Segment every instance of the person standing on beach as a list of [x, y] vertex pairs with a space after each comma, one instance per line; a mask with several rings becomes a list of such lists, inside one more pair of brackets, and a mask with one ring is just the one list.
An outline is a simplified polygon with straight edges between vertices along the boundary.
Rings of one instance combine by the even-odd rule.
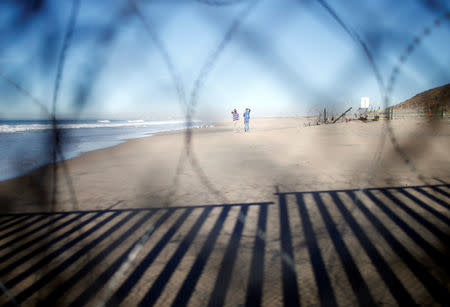
[[246, 108], [244, 114], [243, 112], [244, 122], [244, 131], [247, 132], [249, 131], [249, 127], [250, 111], [252, 111], [248, 108]]
[[233, 117], [233, 132], [236, 133], [238, 132], [238, 127], [239, 115], [236, 109], [234, 109], [231, 113]]

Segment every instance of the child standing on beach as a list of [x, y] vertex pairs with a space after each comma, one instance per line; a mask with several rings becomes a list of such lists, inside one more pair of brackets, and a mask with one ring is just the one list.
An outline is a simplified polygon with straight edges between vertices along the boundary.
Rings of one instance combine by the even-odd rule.
[[244, 122], [244, 131], [247, 132], [249, 131], [249, 127], [250, 111], [252, 111], [248, 108], [246, 108], [244, 114], [243, 112]]
[[239, 115], [236, 109], [234, 109], [231, 113], [233, 117], [233, 132], [236, 133], [238, 132], [238, 127]]

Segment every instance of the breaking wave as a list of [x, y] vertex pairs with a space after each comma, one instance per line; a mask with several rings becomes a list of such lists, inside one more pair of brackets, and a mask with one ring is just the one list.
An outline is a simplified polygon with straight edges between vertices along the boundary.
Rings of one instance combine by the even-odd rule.
[[[186, 125], [186, 121], [156, 121], [134, 120], [122, 121], [116, 122], [112, 122], [108, 120], [99, 120], [94, 122], [84, 123], [62, 123], [57, 125], [61, 129], [75, 129], [98, 128], [108, 128], [131, 127], [141, 128], [150, 127], [154, 127], [158, 125], [175, 125], [179, 126]], [[52, 129], [52, 125], [49, 123], [32, 123], [28, 124], [21, 123], [17, 124], [0, 124], [0, 133], [13, 133], [30, 131], [37, 130], [48, 130]], [[198, 127], [194, 125], [202, 121], [194, 121], [188, 126], [193, 127]]]

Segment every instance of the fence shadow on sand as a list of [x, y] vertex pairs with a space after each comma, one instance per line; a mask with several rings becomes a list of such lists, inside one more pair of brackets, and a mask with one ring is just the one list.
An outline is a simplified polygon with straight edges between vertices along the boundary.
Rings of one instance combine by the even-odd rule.
[[278, 203], [271, 202], [148, 209], [134, 209], [18, 214], [4, 214], [0, 216], [0, 275], [3, 285], [2, 304], [61, 305], [79, 306], [94, 302], [110, 305], [204, 305], [215, 306], [244, 304], [248, 306], [271, 305], [369, 305], [392, 304], [403, 305], [449, 303], [449, 296], [450, 184], [424, 186], [373, 188], [362, 190], [339, 190], [277, 193]]

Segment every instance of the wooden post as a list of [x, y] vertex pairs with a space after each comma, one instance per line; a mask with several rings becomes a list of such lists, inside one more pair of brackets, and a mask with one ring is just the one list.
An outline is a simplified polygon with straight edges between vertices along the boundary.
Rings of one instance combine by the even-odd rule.
[[343, 113], [336, 119], [331, 123], [335, 123], [348, 112], [353, 108], [351, 107], [348, 109]]

